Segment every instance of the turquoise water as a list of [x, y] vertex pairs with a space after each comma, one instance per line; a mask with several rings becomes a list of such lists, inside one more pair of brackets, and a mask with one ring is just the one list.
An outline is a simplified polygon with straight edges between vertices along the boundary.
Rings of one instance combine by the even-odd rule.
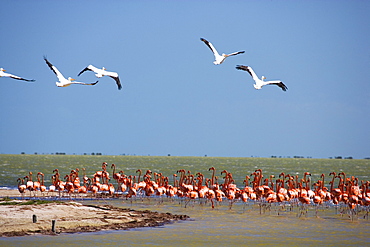
[[[245, 204], [238, 202], [229, 209], [229, 203], [225, 200], [213, 210], [207, 203], [197, 201], [191, 202], [185, 208], [185, 201], [178, 199], [172, 200], [165, 198], [153, 198], [149, 199], [84, 201], [83, 203], [103, 204], [107, 203], [116, 206], [137, 209], [176, 213], [189, 215], [192, 219], [159, 227], [137, 229], [125, 231], [106, 231], [94, 233], [64, 234], [57, 236], [40, 236], [0, 238], [0, 246], [63, 246], [67, 244], [71, 246], [100, 246], [104, 245], [117, 246], [125, 245], [130, 246], [237, 246], [314, 246], [319, 244], [325, 246], [368, 246], [370, 239], [370, 220], [362, 218], [366, 212], [362, 212], [352, 220], [346, 214], [340, 215], [334, 206], [326, 205], [321, 206], [316, 217], [316, 209], [312, 206], [308, 208], [308, 214], [298, 217], [300, 211], [296, 206], [290, 211], [289, 207], [283, 208], [274, 204], [270, 209], [254, 203]], [[161, 172], [165, 175], [170, 177], [180, 169], [190, 170], [194, 174], [201, 172], [207, 177], [211, 177], [210, 167], [215, 167], [217, 175], [221, 177], [220, 172], [225, 169], [232, 173], [237, 185], [242, 187], [245, 176], [249, 175], [257, 169], [262, 169], [265, 176], [273, 175], [277, 176], [282, 172], [301, 177], [305, 171], [312, 172], [312, 180], [316, 181], [322, 173], [327, 175], [333, 171], [337, 172], [344, 171], [349, 176], [355, 176], [362, 180], [369, 180], [370, 160], [285, 159], [237, 158], [185, 157], [95, 156], [64, 156], [42, 155], [0, 155], [0, 166], [2, 170], [0, 182], [0, 187], [16, 187], [16, 178], [27, 175], [29, 170], [35, 174], [40, 171], [50, 178], [53, 169], [58, 168], [61, 174], [67, 174], [72, 169], [85, 167], [88, 177], [101, 168], [101, 162], [115, 163], [118, 170], [124, 170], [127, 175], [135, 175], [136, 169], [149, 169], [155, 172]], [[44, 184], [49, 185], [50, 180], [46, 180]]]

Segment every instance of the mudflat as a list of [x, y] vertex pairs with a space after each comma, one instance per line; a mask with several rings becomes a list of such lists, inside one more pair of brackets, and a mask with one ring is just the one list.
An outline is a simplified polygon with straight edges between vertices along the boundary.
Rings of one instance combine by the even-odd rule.
[[[120, 208], [107, 205], [84, 205], [79, 202], [48, 202], [41, 204], [32, 204], [32, 200], [4, 200], [4, 198], [14, 195], [19, 196], [18, 190], [0, 190], [0, 223], [0, 237], [15, 236], [20, 236], [36, 234], [53, 234], [83, 232], [90, 232], [106, 230], [122, 230], [140, 227], [152, 227], [174, 222], [180, 220], [185, 220], [189, 218], [187, 215], [178, 215], [148, 211], [140, 211], [127, 208]], [[54, 220], [54, 228], [51, 227]]]

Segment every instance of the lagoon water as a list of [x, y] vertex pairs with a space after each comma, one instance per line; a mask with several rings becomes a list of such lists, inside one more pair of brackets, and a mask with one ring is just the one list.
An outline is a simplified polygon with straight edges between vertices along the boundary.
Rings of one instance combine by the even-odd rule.
[[[188, 203], [185, 208], [185, 201], [180, 199], [173, 200], [155, 197], [149, 199], [139, 199], [128, 200], [122, 199], [83, 201], [83, 203], [102, 204], [108, 204], [121, 207], [190, 215], [190, 220], [177, 222], [159, 227], [135, 229], [123, 231], [103, 231], [95, 233], [63, 234], [56, 236], [35, 236], [0, 238], [0, 246], [102, 246], [106, 245], [115, 246], [220, 246], [315, 246], [319, 245], [328, 246], [369, 246], [370, 240], [370, 220], [362, 218], [366, 212], [362, 212], [352, 220], [346, 214], [342, 215], [337, 212], [341, 210], [329, 204], [320, 207], [316, 216], [316, 210], [313, 206], [308, 208], [308, 214], [298, 217], [300, 212], [297, 206], [292, 208], [274, 205], [270, 208], [266, 208], [254, 203], [244, 204], [240, 202], [234, 204], [230, 210], [228, 201], [224, 201], [213, 210], [209, 204], [197, 201]], [[215, 167], [217, 176], [221, 177], [220, 172], [225, 169], [232, 173], [237, 185], [242, 188], [245, 176], [249, 175], [257, 169], [262, 169], [265, 176], [273, 175], [278, 176], [281, 172], [302, 177], [304, 172], [312, 172], [312, 181], [317, 181], [322, 173], [327, 175], [331, 172], [346, 172], [347, 176], [355, 176], [362, 180], [369, 180], [370, 160], [292, 159], [236, 158], [190, 157], [113, 156], [25, 155], [0, 155], [0, 166], [1, 170], [0, 187], [16, 188], [16, 178], [27, 175], [29, 170], [35, 173], [40, 171], [44, 173], [46, 179], [45, 184], [49, 185], [53, 169], [58, 168], [61, 174], [66, 174], [76, 168], [86, 168], [86, 175], [90, 176], [96, 171], [101, 169], [101, 162], [115, 163], [118, 170], [123, 170], [126, 175], [138, 175], [134, 172], [138, 169], [145, 171], [149, 169], [155, 172], [160, 172], [169, 177], [171, 183], [172, 175], [179, 169], [189, 170], [194, 174], [201, 172], [207, 177], [211, 177], [210, 167]], [[328, 176], [325, 183], [327, 187], [330, 178]]]

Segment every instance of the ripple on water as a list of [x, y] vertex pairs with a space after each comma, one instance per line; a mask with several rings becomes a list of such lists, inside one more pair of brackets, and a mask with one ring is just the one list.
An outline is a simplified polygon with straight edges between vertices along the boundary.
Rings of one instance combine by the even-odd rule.
[[[154, 198], [149, 201], [140, 199], [134, 200], [113, 200], [95, 201], [103, 204], [107, 203], [117, 206], [189, 215], [191, 220], [159, 227], [126, 231], [116, 231], [82, 234], [69, 235], [0, 239], [0, 245], [4, 246], [30, 244], [40, 246], [63, 246], [67, 244], [82, 246], [102, 245], [103, 244], [141, 246], [148, 244], [163, 246], [210, 246], [214, 245], [225, 246], [266, 245], [282, 246], [298, 244], [307, 245], [317, 245], [322, 244], [336, 246], [365, 246], [369, 243], [370, 229], [370, 221], [359, 218], [352, 222], [347, 215], [341, 216], [335, 212], [334, 207], [318, 209], [318, 217], [315, 217], [315, 208], [309, 208], [308, 216], [297, 217], [298, 213], [296, 208], [291, 212], [286, 209], [282, 210], [277, 207], [272, 207], [261, 215], [259, 206], [253, 204], [246, 206], [241, 203], [235, 203], [230, 210], [227, 200], [212, 210], [209, 204], [189, 203], [185, 209], [183, 200], [162, 200]], [[275, 175], [276, 179], [281, 172], [302, 176], [306, 170], [312, 174], [311, 181], [317, 181], [322, 173], [327, 175], [333, 171], [337, 172], [344, 171], [349, 176], [357, 176], [361, 180], [369, 180], [370, 160], [328, 160], [300, 159], [298, 164], [296, 159], [215, 158], [207, 157], [163, 157], [93, 156], [69, 156], [63, 157], [35, 155], [15, 156], [8, 156], [0, 155], [0, 164], [11, 164], [1, 166], [2, 170], [1, 182], [0, 186], [7, 187], [17, 186], [16, 179], [28, 175], [29, 170], [34, 173], [41, 172], [45, 173], [45, 184], [49, 185], [53, 169], [58, 168], [61, 174], [68, 174], [72, 169], [86, 167], [86, 175], [93, 174], [100, 169], [103, 161], [116, 164], [118, 170], [124, 170], [126, 175], [138, 175], [134, 172], [138, 169], [148, 169], [161, 172], [172, 181], [172, 175], [179, 169], [189, 170], [193, 173], [202, 172], [208, 179], [212, 174], [208, 169], [213, 165], [216, 169], [216, 175], [222, 180], [220, 172], [225, 169], [233, 174], [233, 178], [238, 186], [243, 186], [243, 179], [257, 169], [262, 168], [264, 176]]]

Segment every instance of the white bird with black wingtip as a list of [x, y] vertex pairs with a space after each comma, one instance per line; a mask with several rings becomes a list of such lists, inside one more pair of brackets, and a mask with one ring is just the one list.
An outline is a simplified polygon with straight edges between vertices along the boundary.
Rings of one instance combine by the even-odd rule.
[[115, 80], [119, 90], [121, 90], [122, 87], [120, 81], [118, 74], [119, 73], [113, 72], [106, 71], [106, 70], [104, 67], [101, 69], [94, 67], [96, 66], [90, 65], [89, 65], [78, 74], [79, 77], [83, 72], [84, 72], [88, 70], [92, 71], [96, 73], [95, 76], [99, 78], [103, 77], [104, 76], [108, 76], [114, 79]]
[[213, 53], [215, 57], [215, 61], [213, 63], [216, 65], [222, 64], [227, 57], [232, 56], [233, 56], [244, 53], [246, 51], [240, 51], [229, 54], [224, 54], [220, 55], [212, 44], [212, 43], [203, 38], [199, 39], [204, 42], [211, 50]]
[[46, 57], [44, 57], [45, 62], [46, 62], [49, 67], [56, 75], [59, 81], [57, 83], [56, 81], [56, 86], [61, 87], [65, 87], [69, 86], [73, 84], [88, 85], [94, 85], [98, 83], [98, 81], [94, 82], [95, 83], [90, 83], [78, 82], [74, 79], [70, 77], [69, 76], [67, 80], [60, 71], [53, 65], [48, 61]]
[[247, 71], [252, 77], [255, 82], [254, 87], [256, 89], [261, 89], [263, 86], [268, 85], [276, 85], [280, 87], [283, 91], [286, 91], [288, 89], [286, 85], [281, 81], [280, 80], [268, 81], [263, 81], [267, 78], [264, 76], [262, 76], [260, 80], [253, 70], [250, 66], [239, 65], [235, 67], [237, 68], [235, 69]]
[[7, 70], [4, 70], [6, 69], [0, 68], [0, 77], [8, 77], [13, 79], [22, 80], [29, 82], [32, 82], [36, 80], [30, 79], [26, 79], [15, 75], [8, 73], [3, 72]]

